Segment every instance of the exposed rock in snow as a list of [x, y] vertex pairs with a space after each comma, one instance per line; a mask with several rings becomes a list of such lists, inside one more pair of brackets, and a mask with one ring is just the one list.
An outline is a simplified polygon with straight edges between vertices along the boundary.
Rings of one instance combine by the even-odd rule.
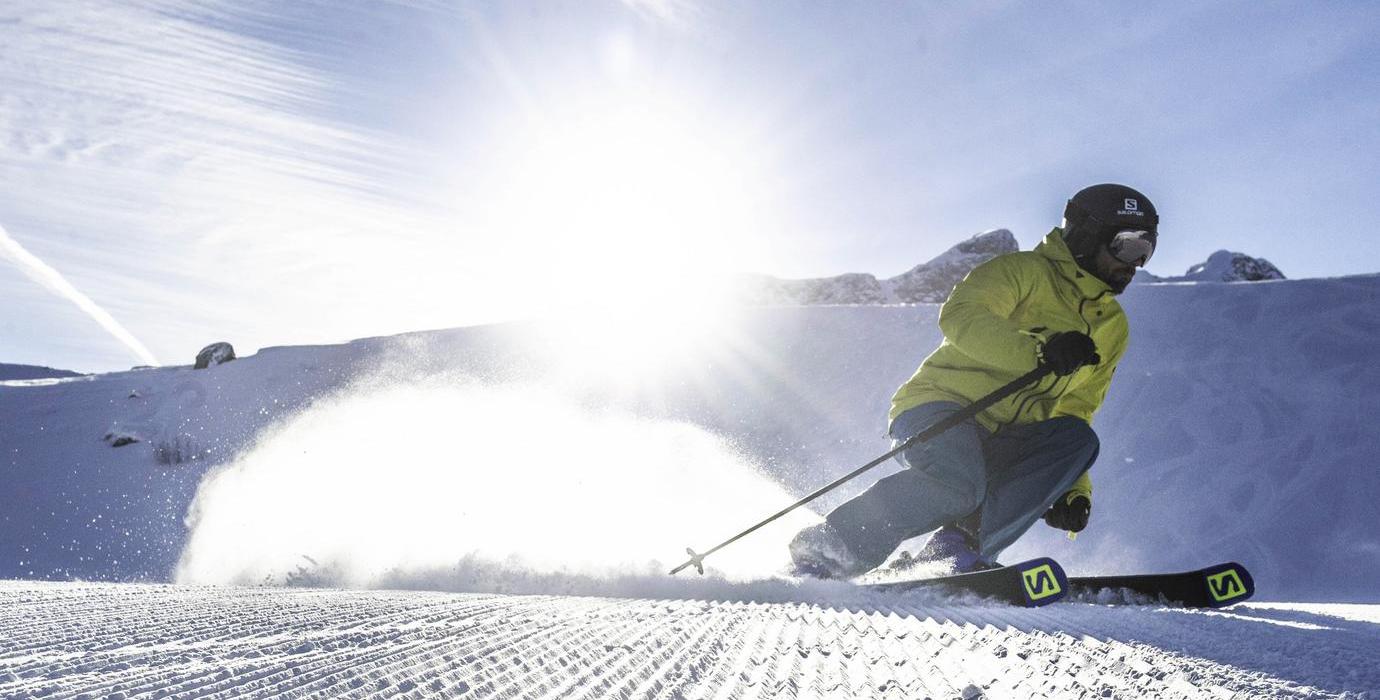
[[762, 306], [909, 303], [936, 303], [944, 301], [955, 284], [977, 265], [1001, 254], [1019, 250], [1019, 246], [1011, 231], [1004, 229], [995, 229], [977, 235], [960, 243], [939, 256], [896, 277], [880, 281], [869, 273], [851, 273], [827, 278], [784, 280], [766, 276], [746, 276], [741, 282], [738, 297], [750, 305]]
[[230, 343], [224, 342], [217, 342], [203, 348], [196, 356], [195, 369], [204, 369], [236, 359], [234, 350]]
[[204, 456], [207, 452], [198, 446], [189, 435], [177, 435], [170, 439], [165, 439], [157, 443], [154, 447], [154, 458], [156, 463], [165, 466], [176, 465], [194, 461]]
[[1263, 258], [1256, 258], [1237, 252], [1219, 250], [1211, 255], [1207, 261], [1190, 267], [1184, 276], [1167, 278], [1163, 281], [1186, 281], [1219, 282], [1252, 281], [1285, 279], [1284, 274], [1275, 266]]
[[143, 441], [139, 436], [118, 428], [113, 428], [103, 436], [103, 439], [113, 447], [117, 448]]

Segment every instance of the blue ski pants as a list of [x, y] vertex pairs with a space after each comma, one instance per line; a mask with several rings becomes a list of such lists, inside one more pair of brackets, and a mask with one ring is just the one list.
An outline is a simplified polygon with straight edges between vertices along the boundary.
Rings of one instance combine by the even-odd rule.
[[[830, 512], [825, 520], [842, 536], [852, 552], [871, 568], [881, 564], [902, 541], [960, 521], [977, 538], [980, 556], [991, 562], [1030, 528], [1097, 458], [1099, 439], [1087, 423], [1076, 417], [1060, 417], [1038, 423], [1009, 426], [993, 434], [972, 418], [927, 441], [912, 446], [895, 457], [907, 469], [881, 479], [864, 492]], [[890, 426], [890, 436], [899, 443], [963, 408], [954, 402], [935, 402], [915, 407], [897, 416]]]

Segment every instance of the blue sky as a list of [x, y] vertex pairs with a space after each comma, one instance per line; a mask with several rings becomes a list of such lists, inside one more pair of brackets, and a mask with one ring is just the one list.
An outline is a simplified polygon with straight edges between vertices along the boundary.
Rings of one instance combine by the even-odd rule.
[[1006, 226], [1027, 248], [1058, 222], [1064, 199], [1087, 183], [1121, 180], [1147, 193], [1164, 220], [1152, 273], [1178, 274], [1222, 247], [1268, 258], [1293, 278], [1380, 272], [1380, 243], [1370, 229], [1371, 193], [1380, 177], [1380, 7], [1370, 3], [1013, 3], [698, 3], [677, 1], [325, 3], [131, 1], [73, 2], [10, 2], [0, 12], [0, 225], [11, 244], [0, 248], [0, 360], [92, 370], [121, 369], [147, 360], [185, 364], [204, 343], [229, 339], [243, 354], [268, 345], [309, 343], [513, 318], [594, 303], [612, 294], [665, 300], [720, 272], [751, 271], [798, 278], [858, 271], [894, 276], [980, 230]]

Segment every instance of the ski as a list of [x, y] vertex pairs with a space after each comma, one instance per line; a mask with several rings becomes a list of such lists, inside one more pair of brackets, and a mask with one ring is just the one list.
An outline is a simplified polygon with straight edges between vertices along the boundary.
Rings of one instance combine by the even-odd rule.
[[1104, 589], [1125, 590], [1189, 607], [1218, 608], [1245, 601], [1255, 593], [1254, 582], [1248, 570], [1239, 563], [1227, 562], [1197, 570], [1177, 573], [1113, 576], [1070, 577], [1068, 581], [1071, 588], [1078, 592], [1094, 593]]
[[1026, 607], [1038, 607], [1058, 601], [1066, 595], [1069, 589], [1068, 577], [1058, 563], [1048, 558], [1037, 558], [1025, 562], [982, 571], [944, 576], [891, 582], [859, 583], [861, 587], [876, 591], [894, 592], [926, 588], [944, 588], [956, 591], [970, 592]]

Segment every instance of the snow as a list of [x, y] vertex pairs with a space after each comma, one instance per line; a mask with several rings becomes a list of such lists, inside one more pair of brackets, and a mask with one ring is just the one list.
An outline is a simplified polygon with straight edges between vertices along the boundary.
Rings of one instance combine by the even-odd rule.
[[[755, 518], [764, 503], [790, 502], [791, 497], [721, 439], [692, 424], [647, 420], [614, 410], [592, 413], [533, 386], [468, 386], [456, 381], [452, 386], [363, 389], [323, 402], [267, 435], [256, 450], [204, 480], [188, 520], [191, 532], [175, 577], [189, 583], [257, 583], [295, 570], [305, 554], [316, 562], [314, 575], [353, 586], [375, 586], [388, 572], [438, 570], [451, 579], [479, 576], [483, 563], [520, 559], [523, 578], [573, 573], [612, 576], [668, 554], [667, 543], [688, 543], [709, 523], [735, 524]], [[773, 526], [762, 537], [717, 556], [716, 567], [739, 579], [786, 566], [786, 553], [778, 542], [814, 519], [804, 511]], [[456, 425], [470, 434], [462, 451], [455, 448]]]
[[1327, 603], [1270, 603], [1259, 602], [1250, 604], [1250, 607], [1266, 610], [1296, 610], [1315, 615], [1323, 615], [1335, 617], [1350, 621], [1366, 622], [1380, 625], [1380, 606], [1370, 605]]
[[[864, 601], [776, 603], [619, 598], [70, 583], [0, 582], [0, 691], [0, 697], [380, 697], [391, 696], [564, 698], [635, 697], [880, 697], [966, 697], [1309, 698], [1362, 697], [1380, 687], [1380, 625], [1339, 621], [1322, 613], [1238, 606], [1229, 615], [1158, 608], [1125, 608], [1075, 604], [1032, 610], [937, 601], [906, 595], [879, 596]], [[1284, 617], [1313, 623], [1311, 627], [1273, 624]]]
[[[1124, 294], [1133, 341], [1095, 426], [1102, 438], [1092, 524], [1075, 542], [1039, 526], [1003, 558], [1053, 555], [1073, 574], [1193, 569], [1222, 560], [1240, 560], [1254, 572], [1261, 600], [1216, 614], [1076, 601], [1029, 612], [932, 596], [868, 599], [846, 585], [782, 579], [785, 540], [811, 513], [759, 531], [709, 558], [710, 575], [668, 577], [687, 545], [702, 550], [889, 448], [884, 423], [889, 396], [938, 341], [936, 305], [743, 309], [695, 339], [656, 335], [684, 320], [670, 309], [616, 322], [634, 335], [619, 346], [654, 350], [669, 337], [677, 351], [648, 358], [599, 344], [588, 329], [535, 322], [417, 333], [330, 346], [274, 348], [202, 371], [185, 367], [0, 383], [0, 579], [0, 630], [0, 695], [317, 692], [365, 696], [411, 689], [445, 695], [533, 687], [532, 695], [575, 693], [542, 668], [585, 668], [580, 692], [637, 696], [768, 695], [786, 689], [823, 697], [840, 688], [879, 696], [1054, 695], [1331, 697], [1380, 689], [1373, 666], [1378, 618], [1380, 451], [1368, 422], [1380, 373], [1370, 356], [1380, 325], [1380, 275], [1248, 285], [1143, 284]], [[820, 513], [894, 467], [889, 465], [817, 503]], [[117, 448], [102, 440], [114, 427], [142, 441]], [[395, 590], [298, 590], [283, 586]]]
[[[675, 564], [685, 546], [704, 548], [889, 448], [884, 417], [890, 395], [938, 340], [935, 305], [746, 309], [669, 365], [641, 365], [576, 335], [563, 339], [540, 324], [508, 324], [363, 340], [344, 345], [271, 349], [212, 369], [167, 368], [84, 377], [49, 385], [0, 386], [0, 464], [13, 488], [0, 495], [0, 577], [104, 580], [171, 580], [190, 542], [216, 542], [214, 558], [243, 568], [217, 581], [284, 580], [306, 556], [335, 565], [321, 550], [397, 551], [397, 559], [343, 567], [341, 583], [368, 580], [367, 570], [484, 552], [486, 561], [531, 555], [538, 540], [597, 540], [628, 559], [593, 555], [577, 575]], [[1132, 323], [1132, 344], [1096, 426], [1102, 438], [1092, 525], [1075, 543], [1038, 526], [1006, 558], [1054, 555], [1074, 574], [1198, 567], [1238, 559], [1255, 573], [1262, 599], [1375, 602], [1380, 570], [1380, 526], [1370, 514], [1380, 497], [1376, 442], [1365, 418], [1380, 382], [1380, 368], [1368, 360], [1380, 320], [1375, 304], [1380, 278], [1371, 276], [1249, 285], [1140, 285], [1123, 295]], [[791, 527], [756, 535], [710, 560], [737, 577], [771, 575]], [[559, 524], [554, 534], [500, 543], [517, 521]], [[266, 541], [281, 550], [267, 569], [240, 551]], [[819, 513], [870, 483], [871, 474], [816, 504]], [[115, 449], [101, 440], [114, 425], [143, 441]], [[247, 485], [236, 500], [216, 492], [235, 480]], [[651, 329], [661, 318], [624, 320], [629, 329]], [[242, 539], [206, 533], [233, 531], [243, 521]], [[760, 563], [740, 569], [734, 551]]]

